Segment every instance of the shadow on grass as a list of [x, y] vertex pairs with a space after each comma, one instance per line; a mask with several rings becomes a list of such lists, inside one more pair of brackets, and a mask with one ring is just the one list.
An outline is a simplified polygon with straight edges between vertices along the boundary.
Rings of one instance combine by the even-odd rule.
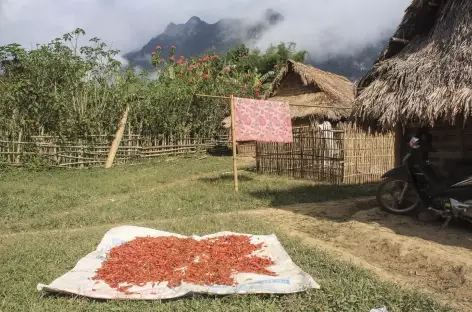
[[283, 206], [300, 204], [324, 202], [354, 198], [371, 196], [375, 195], [377, 184], [357, 185], [353, 186], [349, 185], [340, 185], [318, 184], [316, 185], [307, 185], [295, 187], [287, 189], [277, 190], [271, 190], [248, 192], [253, 196], [257, 198], [270, 199], [272, 206], [279, 208]]
[[220, 157], [225, 156], [232, 156], [232, 149], [225, 145], [218, 145], [207, 149], [206, 151], [208, 155], [217, 157], [220, 156]]
[[[222, 182], [233, 181], [234, 179], [233, 175], [232, 174], [228, 174], [226, 175], [221, 175], [217, 177], [215, 177], [199, 178], [198, 180], [205, 183], [215, 183]], [[238, 177], [238, 181], [243, 182], [253, 181], [254, 179], [251, 177], [245, 175], [241, 175], [241, 173]]]
[[434, 222], [422, 222], [415, 216], [402, 216], [394, 215], [381, 211], [374, 196], [378, 184], [358, 185], [320, 185], [294, 187], [289, 189], [272, 190], [249, 192], [253, 196], [270, 200], [272, 207], [311, 217], [341, 223], [349, 221], [355, 221], [368, 224], [375, 223], [400, 235], [415, 237], [435, 242], [443, 245], [456, 246], [472, 250], [472, 227], [470, 223], [461, 221], [453, 222], [446, 229], [439, 231], [442, 221]]

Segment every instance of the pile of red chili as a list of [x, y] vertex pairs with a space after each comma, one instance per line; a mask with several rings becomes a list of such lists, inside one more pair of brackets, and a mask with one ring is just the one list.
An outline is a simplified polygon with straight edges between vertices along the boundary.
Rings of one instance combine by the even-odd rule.
[[[267, 267], [274, 264], [273, 260], [253, 254], [256, 250], [260, 250], [263, 244], [251, 244], [249, 236], [239, 235], [231, 235], [198, 241], [192, 238], [162, 237], [140, 237], [111, 249], [101, 267], [97, 272], [94, 280], [103, 280], [111, 287], [126, 293], [133, 285], [142, 286], [148, 283], [157, 284], [163, 282], [168, 282], [167, 287], [175, 287], [184, 282], [202, 285], [234, 285], [235, 281], [232, 276], [235, 273], [251, 273], [275, 276], [274, 272], [268, 270]], [[129, 286], [122, 287], [118, 284], [126, 284]]]

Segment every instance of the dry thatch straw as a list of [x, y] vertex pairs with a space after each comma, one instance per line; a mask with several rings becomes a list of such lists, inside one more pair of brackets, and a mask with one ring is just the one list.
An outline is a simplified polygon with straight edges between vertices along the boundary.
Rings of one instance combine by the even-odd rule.
[[373, 68], [357, 85], [357, 97], [354, 104], [353, 114], [363, 126], [386, 130], [398, 123], [416, 122], [425, 125], [434, 125], [434, 122], [441, 119], [453, 124], [458, 116], [470, 117], [472, 112], [472, 0], [414, 0], [407, 9], [404, 17], [394, 36], [380, 55]]
[[[317, 119], [328, 119], [334, 121], [349, 117], [351, 112], [351, 107], [354, 97], [354, 86], [347, 78], [331, 73], [320, 70], [308, 65], [303, 64], [292, 60], [288, 60], [286, 65], [276, 77], [267, 91], [264, 95], [264, 99], [289, 103], [292, 119], [311, 117]], [[225, 128], [229, 128], [231, 124], [230, 117], [223, 119], [222, 126]]]

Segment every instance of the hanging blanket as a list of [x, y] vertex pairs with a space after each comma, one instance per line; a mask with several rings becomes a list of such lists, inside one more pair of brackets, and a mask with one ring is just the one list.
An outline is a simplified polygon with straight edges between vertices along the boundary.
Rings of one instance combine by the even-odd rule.
[[291, 120], [289, 104], [284, 102], [279, 102], [239, 98], [235, 97], [233, 100], [235, 118], [236, 136], [236, 141], [283, 142], [289, 143], [293, 142]]

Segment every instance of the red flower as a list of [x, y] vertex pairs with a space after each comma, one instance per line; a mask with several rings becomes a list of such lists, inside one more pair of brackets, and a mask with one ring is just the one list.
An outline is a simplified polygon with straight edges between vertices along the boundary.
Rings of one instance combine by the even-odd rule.
[[171, 49], [176, 49], [176, 47], [177, 46], [173, 45], [172, 44]]
[[156, 52], [153, 51], [151, 54], [152, 55], [156, 55]]
[[190, 71], [194, 69], [194, 67], [192, 66], [190, 66], [186, 69]]
[[200, 56], [197, 61], [198, 62], [202, 62], [203, 60]]
[[226, 66], [224, 69], [224, 71], [228, 71], [227, 72], [231, 71], [231, 67], [230, 66]]
[[203, 79], [208, 79], [209, 77], [209, 75], [208, 74], [204, 74], [203, 76], [202, 74]]
[[184, 62], [184, 60], [182, 59], [180, 59], [175, 63], [179, 64], [183, 64]]
[[157, 45], [156, 48], [156, 50], [161, 50], [161, 46], [159, 45]]
[[251, 78], [253, 76], [250, 74], [246, 74], [246, 78]]
[[183, 59], [182, 60], [186, 58], [184, 56], [180, 56], [179, 59]]
[[246, 59], [248, 57], [246, 56], [242, 56], [242, 59]]
[[205, 56], [203, 60], [204, 61], [209, 61], [210, 59], [210, 57], [209, 56]]
[[170, 56], [169, 59], [170, 61], [174, 61], [175, 60], [174, 56]]
[[278, 68], [278, 65], [276, 64], [275, 63], [274, 68]]
[[166, 61], [162, 58], [160, 58], [160, 63], [162, 63]]
[[259, 87], [262, 86], [262, 82], [259, 81], [258, 84]]

